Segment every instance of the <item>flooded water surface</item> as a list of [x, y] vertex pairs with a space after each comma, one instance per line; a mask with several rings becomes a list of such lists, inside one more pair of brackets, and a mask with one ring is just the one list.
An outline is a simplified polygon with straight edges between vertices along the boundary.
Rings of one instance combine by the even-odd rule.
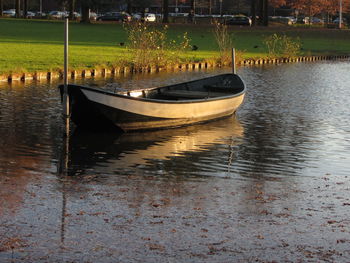
[[[112, 133], [95, 133], [74, 129], [67, 141], [63, 136], [60, 98], [56, 83], [26, 83], [0, 84], [0, 262], [274, 262], [350, 262], [350, 116], [349, 111], [350, 89], [350, 61], [306, 63], [248, 68], [239, 68], [238, 72], [247, 84], [246, 100], [235, 116], [208, 123], [173, 129], [122, 134]], [[130, 76], [115, 79], [79, 80], [75, 82], [100, 86], [110, 90], [160, 86], [199, 78], [225, 72], [225, 70], [213, 70]]]

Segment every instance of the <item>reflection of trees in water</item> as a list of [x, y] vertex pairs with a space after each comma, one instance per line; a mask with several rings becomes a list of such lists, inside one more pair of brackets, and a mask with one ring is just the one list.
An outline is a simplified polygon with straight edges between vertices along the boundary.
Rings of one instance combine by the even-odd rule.
[[[246, 116], [247, 122], [245, 126], [245, 141], [247, 142], [242, 144], [239, 150], [240, 159], [250, 164], [245, 174], [247, 176], [278, 175], [296, 175], [298, 172], [297, 168], [302, 169], [302, 162], [304, 162], [307, 154], [307, 149], [300, 147], [310, 140], [307, 135], [308, 131], [303, 130], [298, 127], [303, 120], [302, 119], [296, 120], [294, 125], [285, 125], [279, 121], [281, 116], [269, 114], [269, 120], [262, 116], [257, 117], [256, 115]], [[276, 119], [276, 123], [272, 121]]]
[[1, 176], [0, 199], [2, 203], [0, 213], [14, 212], [24, 201], [27, 185], [35, 180], [40, 180], [40, 176], [36, 176], [42, 174], [48, 171], [50, 166], [52, 144], [50, 134], [50, 130], [57, 130], [57, 118], [52, 118], [56, 113], [58, 100], [52, 99], [56, 97], [56, 90], [41, 86], [24, 84], [21, 82], [0, 88], [0, 124], [0, 168]]
[[[247, 165], [248, 169], [240, 171], [242, 176], [252, 177], [258, 177], [270, 175], [297, 175], [300, 169], [304, 168], [303, 163], [308, 160], [308, 152], [312, 149], [311, 142], [315, 140], [319, 128], [312, 118], [303, 112], [298, 113], [294, 105], [300, 103], [300, 96], [306, 96], [303, 94], [297, 94], [289, 89], [295, 89], [292, 84], [280, 83], [280, 76], [275, 72], [260, 68], [255, 70], [255, 74], [248, 85], [256, 87], [248, 92], [247, 103], [243, 105], [244, 125], [244, 142], [239, 149], [239, 159]], [[277, 80], [273, 84], [272, 80]]]
[[[242, 128], [235, 118], [235, 117], [225, 119], [210, 123], [174, 129], [127, 134], [123, 134], [119, 136], [115, 134], [99, 134], [77, 133], [71, 137], [70, 150], [70, 167], [69, 169], [70, 175], [76, 175], [82, 173], [86, 170], [92, 169], [99, 173], [116, 174], [132, 174], [139, 170], [146, 175], [177, 176], [199, 175], [214, 172], [222, 165], [226, 166], [232, 158], [232, 142], [236, 144], [242, 133]], [[215, 168], [210, 166], [218, 164]]]

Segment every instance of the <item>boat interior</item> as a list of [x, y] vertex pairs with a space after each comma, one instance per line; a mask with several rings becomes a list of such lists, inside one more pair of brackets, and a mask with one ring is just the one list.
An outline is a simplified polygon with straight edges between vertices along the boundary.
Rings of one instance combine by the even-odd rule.
[[124, 95], [143, 98], [161, 100], [187, 100], [204, 99], [215, 98], [234, 95], [244, 91], [244, 84], [240, 78], [236, 75], [230, 74], [226, 74], [213, 77], [203, 79], [164, 87], [148, 89], [139, 90], [135, 90], [121, 93]]

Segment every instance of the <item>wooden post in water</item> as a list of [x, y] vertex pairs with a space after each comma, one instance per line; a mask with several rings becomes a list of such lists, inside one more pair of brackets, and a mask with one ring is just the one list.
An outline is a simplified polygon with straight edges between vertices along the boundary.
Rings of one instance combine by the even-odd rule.
[[64, 80], [64, 84], [63, 103], [63, 115], [65, 127], [65, 135], [68, 136], [70, 127], [69, 126], [69, 115], [70, 111], [69, 106], [68, 82], [68, 26], [69, 22], [68, 17], [65, 17], [64, 28], [64, 77], [63, 75]]
[[236, 49], [232, 48], [232, 73], [235, 74], [236, 74], [236, 67], [235, 54], [235, 50]]

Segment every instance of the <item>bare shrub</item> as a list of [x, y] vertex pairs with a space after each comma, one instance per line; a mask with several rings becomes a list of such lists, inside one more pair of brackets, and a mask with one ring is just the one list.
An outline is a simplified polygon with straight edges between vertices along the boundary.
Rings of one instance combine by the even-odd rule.
[[298, 56], [299, 53], [301, 48], [301, 43], [299, 38], [294, 39], [285, 35], [282, 35], [274, 34], [270, 36], [269, 36], [264, 39], [264, 43], [267, 47], [268, 49], [269, 57], [274, 58], [279, 57], [283, 57], [290, 58]]
[[171, 64], [178, 63], [180, 59], [180, 53], [186, 52], [189, 46], [189, 40], [186, 33], [176, 40], [167, 40], [167, 32], [168, 26], [158, 29], [147, 24], [141, 23], [131, 23], [125, 26], [128, 36], [128, 48], [131, 54], [133, 66], [138, 69], [150, 66], [163, 66]]
[[219, 21], [214, 21], [215, 28], [214, 29], [214, 33], [216, 41], [218, 45], [219, 51], [219, 62], [223, 63], [223, 64], [231, 62], [231, 52], [233, 45], [232, 36], [229, 34], [227, 25], [217, 22]]

